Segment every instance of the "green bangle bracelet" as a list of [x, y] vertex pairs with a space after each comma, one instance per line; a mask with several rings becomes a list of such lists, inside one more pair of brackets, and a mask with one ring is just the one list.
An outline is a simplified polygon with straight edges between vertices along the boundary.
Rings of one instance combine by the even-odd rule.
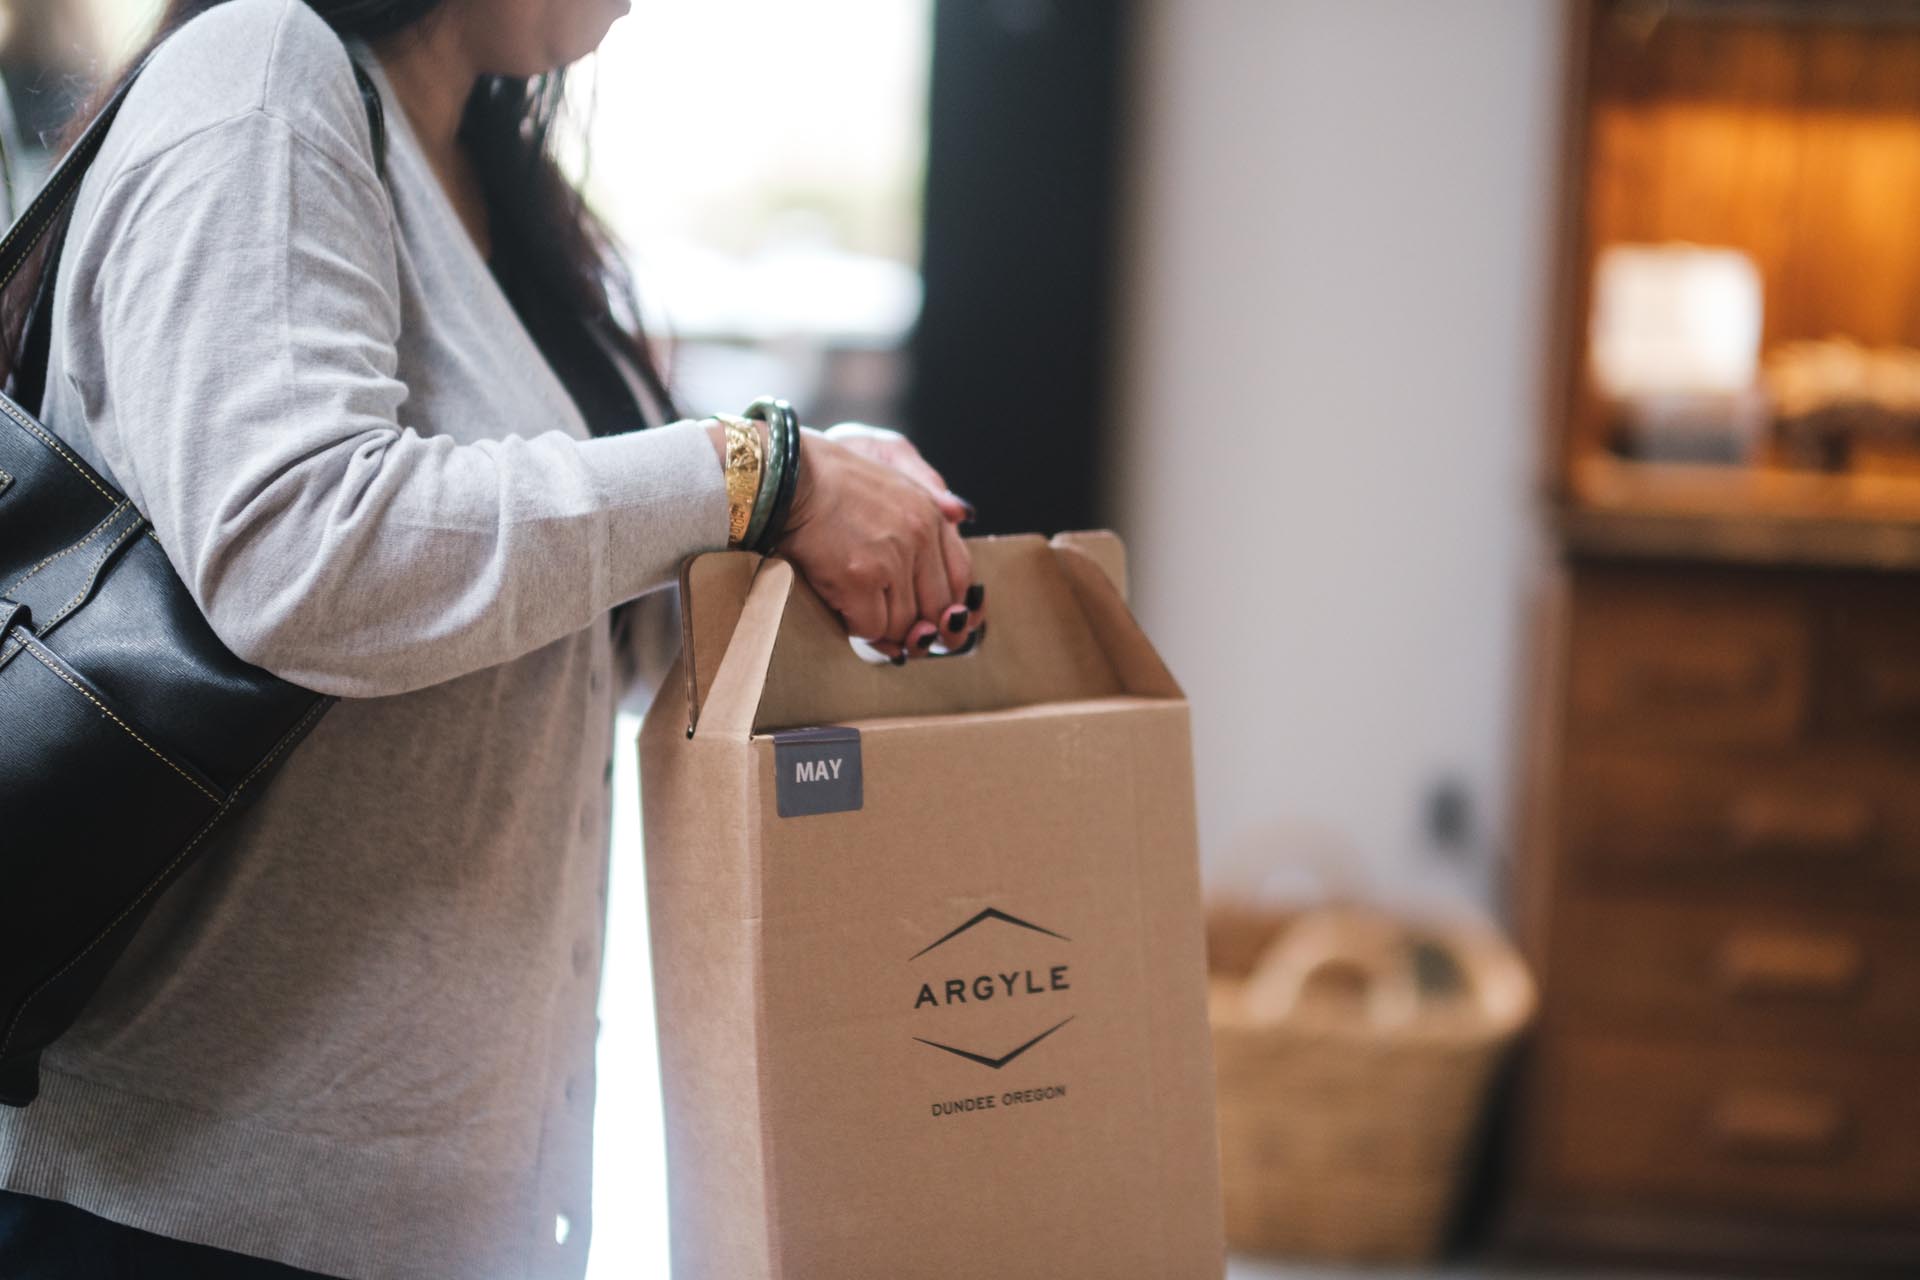
[[802, 460], [798, 419], [790, 404], [774, 397], [762, 397], [750, 405], [743, 416], [768, 423], [771, 437], [777, 438], [781, 469], [771, 511], [753, 549], [765, 554], [770, 552], [785, 535]]
[[740, 545], [747, 548], [757, 548], [774, 505], [786, 459], [776, 424], [768, 423], [764, 462], [748, 528]]

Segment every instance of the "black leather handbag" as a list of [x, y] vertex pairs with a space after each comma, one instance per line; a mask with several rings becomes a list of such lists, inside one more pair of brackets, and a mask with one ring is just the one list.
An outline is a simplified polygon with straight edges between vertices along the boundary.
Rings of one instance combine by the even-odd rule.
[[[56, 236], [29, 319], [10, 395], [0, 395], [0, 1103], [23, 1107], [38, 1094], [40, 1053], [74, 1022], [161, 893], [205, 849], [211, 832], [259, 795], [276, 769], [333, 702], [240, 660], [220, 642], [174, 571], [142, 512], [34, 417], [44, 383], [52, 294], [60, 246]], [[90, 124], [0, 244], [0, 289], [59, 221], [134, 80], [129, 76]], [[383, 137], [378, 94], [356, 64], [379, 158]]]

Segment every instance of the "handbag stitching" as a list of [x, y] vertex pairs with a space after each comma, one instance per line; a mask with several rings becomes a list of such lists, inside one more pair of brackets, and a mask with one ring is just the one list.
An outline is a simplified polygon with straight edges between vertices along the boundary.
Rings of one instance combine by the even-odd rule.
[[[17, 628], [23, 635], [30, 632], [30, 612], [23, 611], [23, 614], [11, 614], [6, 626], [0, 626], [0, 669], [4, 669], [13, 655], [24, 646], [24, 639], [13, 638], [13, 633]], [[0, 598], [0, 605], [11, 603]]]
[[221, 803], [221, 797], [195, 779], [167, 756], [154, 747], [130, 727], [97, 698], [43, 655], [37, 644], [23, 641], [30, 655], [95, 705], [98, 709], [138, 743], [201, 793], [217, 804]]
[[[0, 410], [22, 427], [38, 438], [41, 442], [67, 462], [94, 488], [111, 502], [124, 501], [108, 491], [54, 438], [4, 396], [0, 396]], [[0, 282], [0, 288], [4, 288], [4, 282]]]
[[[36, 227], [44, 223], [46, 218], [34, 218], [35, 208], [30, 204], [25, 214], [0, 242], [0, 255], [4, 255], [16, 237], [24, 230], [31, 226]], [[49, 212], [64, 204], [72, 193], [63, 194], [55, 205], [49, 207]], [[6, 273], [5, 280], [0, 280], [0, 288], [18, 270], [18, 263]], [[88, 150], [92, 149], [93, 144], [89, 141]], [[36, 233], [32, 238], [38, 239]]]
[[36, 633], [43, 636], [84, 601], [92, 591], [102, 569], [129, 537], [136, 536], [145, 525], [145, 521], [136, 512], [136, 517], [111, 544], [102, 549], [90, 567], [78, 592], [45, 623], [35, 628]]
[[[41, 232], [75, 196], [80, 184], [77, 178], [70, 188], [53, 204], [47, 207], [45, 215], [36, 221], [33, 217], [33, 209], [31, 205], [22, 219], [0, 241], [0, 257], [4, 257], [14, 239], [29, 222], [35, 225], [29, 242], [37, 241]], [[80, 163], [81, 176], [105, 138], [106, 130], [101, 128], [92, 138], [83, 138], [81, 144], [75, 147], [75, 153], [85, 152], [87, 158]], [[30, 253], [25, 255], [0, 277], [0, 290], [4, 289]]]
[[[34, 211], [30, 205], [26, 214], [16, 226], [9, 230], [5, 238], [0, 240], [0, 255], [4, 255], [18, 234], [30, 226], [35, 228], [30, 239], [37, 240], [40, 229], [49, 219], [32, 217]], [[0, 280], [0, 289], [15, 274], [22, 263], [16, 263]], [[57, 203], [49, 208], [49, 212], [53, 212], [64, 205], [71, 196], [70, 192], [62, 196]]]
[[0, 1056], [4, 1056], [21, 1019], [35, 999], [84, 958], [154, 891], [192, 850], [212, 831], [250, 783], [292, 743], [297, 740], [311, 722], [332, 704], [333, 698], [320, 698], [316, 702], [263, 760], [233, 789], [228, 798], [200, 830], [129, 904], [76, 955], [58, 970], [40, 983], [23, 1001], [8, 1024], [4, 1037], [0, 1037]]
[[83, 549], [116, 523], [129, 504], [124, 500], [83, 539], [45, 558], [8, 586], [0, 589], [0, 596], [10, 596], [13, 591], [24, 584], [53, 562], [75, 552]]
[[[30, 242], [37, 241], [41, 233], [59, 211], [72, 198], [73, 192], [69, 191], [54, 204], [48, 207], [46, 215], [38, 218], [24, 217], [21, 224], [10, 231], [5, 240], [0, 240], [0, 255], [4, 255], [15, 237], [30, 223], [32, 227]], [[4, 288], [24, 263], [26, 257], [31, 256], [31, 250], [0, 277], [0, 289]]]

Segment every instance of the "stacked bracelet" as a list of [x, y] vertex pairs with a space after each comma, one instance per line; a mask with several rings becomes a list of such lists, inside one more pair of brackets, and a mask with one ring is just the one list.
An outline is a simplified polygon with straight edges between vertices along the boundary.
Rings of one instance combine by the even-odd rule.
[[763, 554], [770, 553], [784, 537], [800, 470], [800, 431], [797, 416], [789, 402], [771, 397], [762, 397], [749, 406], [744, 416], [768, 425], [767, 465], [762, 472], [761, 491], [757, 498], [743, 545]]
[[759, 431], [747, 419], [726, 415], [716, 415], [725, 432], [724, 470], [729, 506], [729, 546], [749, 545], [753, 513], [758, 503], [758, 496], [767, 489], [765, 461], [768, 451], [761, 441]]
[[756, 549], [760, 548], [774, 507], [784, 470], [785, 452], [781, 445], [777, 428], [767, 425], [766, 430], [765, 466], [762, 471], [759, 489], [753, 505], [750, 522], [741, 545]]

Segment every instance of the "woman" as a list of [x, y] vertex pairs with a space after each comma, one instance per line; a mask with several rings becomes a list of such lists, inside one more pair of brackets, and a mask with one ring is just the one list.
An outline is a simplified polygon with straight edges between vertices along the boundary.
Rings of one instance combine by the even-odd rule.
[[[622, 655], [608, 611], [669, 583], [685, 555], [726, 545], [739, 508], [722, 424], [689, 420], [639, 432], [630, 387], [658, 387], [641, 344], [613, 323], [605, 241], [541, 149], [554, 91], [541, 75], [592, 50], [626, 0], [175, 0], [164, 42], [135, 84], [75, 202], [58, 279], [44, 417], [146, 512], [176, 568], [221, 637], [241, 656], [302, 685], [342, 696], [256, 804], [160, 904], [79, 1024], [45, 1056], [40, 1100], [0, 1119], [0, 1271], [11, 1280], [103, 1276], [577, 1277], [587, 1246], [596, 990], [604, 909], [611, 725]], [[899, 658], [973, 633], [982, 600], [956, 527], [967, 509], [898, 437], [806, 434], [787, 532], [778, 544], [857, 634]], [[366, 67], [385, 111], [383, 164], [349, 57]], [[715, 93], [768, 92], [767, 77], [727, 77]]]

